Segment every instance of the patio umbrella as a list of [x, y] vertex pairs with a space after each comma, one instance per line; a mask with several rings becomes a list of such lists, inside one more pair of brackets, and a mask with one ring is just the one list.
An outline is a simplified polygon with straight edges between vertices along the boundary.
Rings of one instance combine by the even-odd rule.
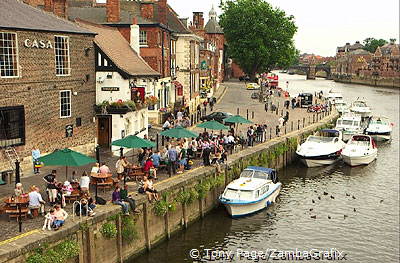
[[239, 115], [235, 115], [230, 117], [229, 117], [225, 119], [224, 120], [225, 123], [231, 123], [246, 124], [250, 124], [253, 122], [249, 120], [248, 120], [245, 118]]
[[122, 139], [117, 140], [112, 142], [112, 145], [117, 146], [128, 148], [150, 148], [155, 147], [156, 144], [148, 140], [140, 138], [140, 137], [134, 135], [130, 135]]
[[196, 137], [199, 135], [196, 133], [191, 131], [184, 128], [180, 126], [177, 127], [172, 129], [165, 130], [159, 134], [167, 137], [178, 138], [189, 138]]
[[214, 130], [227, 130], [230, 128], [222, 124], [217, 121], [213, 120], [196, 125], [198, 126], [196, 127], [202, 128]]
[[61, 150], [57, 150], [52, 153], [39, 158], [39, 161], [44, 163], [44, 165], [51, 166], [66, 166], [66, 177], [67, 179], [68, 166], [77, 167], [85, 165], [91, 163], [95, 163], [96, 159], [91, 158], [83, 154], [74, 151], [67, 148]]

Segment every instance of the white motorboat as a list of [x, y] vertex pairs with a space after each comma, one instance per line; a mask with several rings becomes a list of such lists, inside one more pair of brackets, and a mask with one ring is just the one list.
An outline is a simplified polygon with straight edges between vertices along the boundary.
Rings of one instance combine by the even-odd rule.
[[387, 117], [381, 116], [375, 116], [370, 119], [370, 120], [367, 128], [365, 132], [365, 134], [370, 135], [375, 141], [379, 142], [386, 141], [390, 141], [391, 139], [392, 127], [393, 125]]
[[274, 169], [252, 166], [250, 166], [244, 169], [239, 178], [228, 184], [223, 193], [219, 198], [220, 202], [224, 204], [229, 214], [233, 217], [240, 217], [252, 214], [268, 207], [270, 204], [275, 202], [276, 198], [279, 194], [281, 188], [281, 184], [278, 180], [277, 174]]
[[325, 129], [318, 132], [314, 135], [309, 136], [306, 141], [302, 145], [298, 145], [296, 153], [303, 163], [308, 167], [315, 167], [332, 164], [339, 160], [341, 152], [345, 145], [345, 144], [342, 140], [342, 136], [341, 131], [332, 129]]
[[357, 100], [352, 103], [350, 109], [350, 111], [361, 116], [362, 118], [366, 118], [370, 117], [372, 113], [370, 107], [369, 108], [364, 100], [357, 99]]
[[341, 93], [337, 92], [333, 92], [331, 89], [327, 95], [327, 99], [329, 100], [331, 104], [336, 105], [336, 102], [339, 101], [343, 101], [343, 97]]
[[341, 114], [348, 112], [349, 112], [349, 107], [345, 101], [343, 100], [336, 100], [335, 105], [336, 110]]
[[365, 135], [353, 135], [349, 141], [346, 145], [341, 154], [344, 162], [349, 165], [352, 166], [366, 165], [374, 161], [377, 157], [377, 147], [374, 141], [371, 136]]
[[363, 133], [363, 129], [361, 116], [353, 113], [344, 113], [338, 120], [337, 118], [335, 129], [337, 130], [341, 130], [342, 132], [343, 137], [343, 141], [347, 142], [351, 137], [353, 135], [357, 134], [361, 134]]

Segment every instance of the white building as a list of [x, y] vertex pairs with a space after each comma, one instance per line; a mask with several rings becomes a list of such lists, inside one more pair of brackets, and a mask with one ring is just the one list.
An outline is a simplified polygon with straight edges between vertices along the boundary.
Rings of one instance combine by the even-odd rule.
[[[97, 143], [101, 146], [110, 148], [111, 142], [129, 135], [137, 135], [141, 137], [148, 133], [148, 104], [149, 98], [154, 94], [157, 78], [161, 75], [152, 69], [138, 54], [134, 49], [139, 48], [137, 37], [134, 37], [138, 27], [133, 24], [131, 32], [131, 44], [126, 41], [117, 29], [111, 27], [99, 25], [84, 21], [78, 20], [79, 25], [88, 29], [93, 32], [97, 33], [95, 40], [96, 68], [96, 97]], [[111, 150], [118, 150], [116, 147]]]

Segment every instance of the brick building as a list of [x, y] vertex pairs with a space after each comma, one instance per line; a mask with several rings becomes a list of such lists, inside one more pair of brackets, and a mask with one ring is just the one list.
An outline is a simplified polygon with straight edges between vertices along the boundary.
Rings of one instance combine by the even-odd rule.
[[378, 47], [374, 53], [371, 53], [363, 49], [364, 46], [357, 42], [353, 45], [348, 44], [342, 47], [338, 47], [337, 52], [334, 70], [333, 71], [334, 80], [339, 81], [364, 84], [379, 86], [400, 87], [400, 53], [399, 44], [392, 42], [381, 47]]
[[225, 60], [224, 56], [225, 44], [224, 34], [222, 29], [219, 25], [217, 19], [217, 14], [213, 6], [209, 13], [209, 20], [205, 26], [204, 23], [203, 12], [193, 12], [193, 20], [190, 29], [196, 34], [200, 36], [204, 39], [200, 53], [201, 61], [200, 60], [202, 71], [201, 75], [202, 86], [210, 86], [214, 89], [219, 87], [220, 83], [223, 82], [225, 75], [224, 68], [225, 70]]
[[[93, 42], [94, 34], [68, 21], [15, 0], [1, 0], [0, 6], [0, 61], [0, 171], [9, 170], [11, 166], [4, 151], [14, 148], [22, 160], [22, 165], [31, 165], [31, 150], [34, 145], [40, 149], [42, 154], [51, 152], [58, 148], [69, 147], [85, 153], [94, 150], [95, 140], [95, 128], [93, 103], [95, 103], [95, 75]], [[64, 16], [63, 0], [56, 0], [52, 6], [46, 6], [47, 10], [53, 11], [60, 16]]]

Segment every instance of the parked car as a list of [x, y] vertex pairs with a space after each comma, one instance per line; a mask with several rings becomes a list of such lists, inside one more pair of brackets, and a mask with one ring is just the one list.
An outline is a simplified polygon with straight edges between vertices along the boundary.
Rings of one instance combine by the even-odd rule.
[[257, 92], [255, 92], [251, 94], [251, 99], [258, 99], [259, 97], [259, 93]]
[[250, 77], [246, 75], [242, 75], [244, 76], [239, 77], [239, 81], [250, 81]]
[[247, 83], [246, 89], [249, 90], [256, 90], [260, 89], [260, 86], [256, 83], [249, 83], [248, 85]]
[[232, 114], [231, 113], [223, 112], [214, 112], [210, 114], [202, 117], [200, 119], [203, 121], [209, 121], [214, 120], [222, 123], [225, 118], [232, 116]]
[[309, 106], [313, 104], [313, 94], [309, 93], [301, 93], [297, 96], [300, 98], [300, 104], [299, 106], [303, 108], [304, 107], [308, 108]]

